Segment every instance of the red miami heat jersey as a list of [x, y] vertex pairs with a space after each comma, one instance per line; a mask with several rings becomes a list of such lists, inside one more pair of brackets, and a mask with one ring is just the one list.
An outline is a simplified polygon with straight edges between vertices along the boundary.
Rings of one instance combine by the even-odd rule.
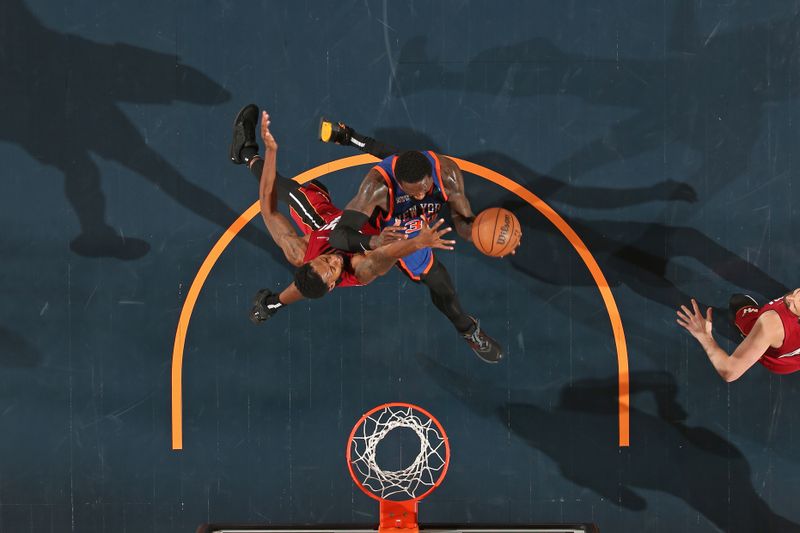
[[[336, 226], [343, 212], [333, 204], [327, 191], [313, 182], [302, 186], [290, 192], [290, 213], [295, 222], [304, 234], [309, 236], [308, 245], [302, 263], [307, 263], [320, 255], [328, 253], [335, 253], [344, 257], [343, 273], [337, 282], [336, 287], [363, 286], [356, 277], [350, 259], [354, 254], [334, 249], [329, 244], [329, 234]], [[365, 224], [362, 228], [361, 232], [366, 235], [377, 235], [380, 230], [369, 224]]]
[[767, 311], [775, 311], [780, 316], [784, 331], [784, 341], [779, 348], [769, 347], [759, 361], [763, 365], [773, 373], [782, 374], [792, 373], [800, 370], [800, 324], [796, 315], [790, 311], [781, 297], [766, 304], [753, 314], [755, 318]]

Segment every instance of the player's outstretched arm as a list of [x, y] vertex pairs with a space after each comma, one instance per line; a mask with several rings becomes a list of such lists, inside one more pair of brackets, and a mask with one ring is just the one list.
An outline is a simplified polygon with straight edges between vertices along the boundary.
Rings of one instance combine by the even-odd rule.
[[727, 382], [731, 382], [742, 376], [752, 365], [756, 363], [768, 348], [772, 344], [780, 341], [783, 335], [783, 329], [778, 316], [773, 312], [767, 312], [759, 318], [749, 334], [730, 356], [715, 341], [712, 334], [712, 310], [708, 307], [705, 318], [702, 314], [695, 299], [691, 299], [692, 310], [683, 305], [677, 312], [677, 323], [683, 327], [700, 343], [718, 374]]
[[365, 254], [353, 257], [352, 262], [356, 276], [360, 283], [366, 284], [387, 273], [398, 260], [418, 250], [429, 248], [452, 250], [456, 241], [444, 239], [445, 235], [450, 232], [452, 228], [439, 229], [445, 221], [441, 219], [429, 227], [424, 221], [418, 235], [411, 239], [394, 241]]
[[270, 122], [268, 113], [263, 110], [261, 124], [261, 136], [265, 145], [264, 164], [260, 180], [259, 190], [261, 214], [269, 233], [277, 245], [281, 248], [289, 262], [295, 266], [300, 266], [306, 251], [307, 243], [300, 238], [289, 220], [277, 210], [277, 189], [275, 185], [277, 172], [276, 167], [276, 154], [278, 146], [269, 128]]
[[459, 236], [468, 241], [472, 242], [472, 224], [475, 218], [468, 199], [465, 193], [463, 175], [457, 164], [451, 159], [445, 156], [439, 155], [441, 168], [442, 180], [447, 196], [447, 200], [454, 226]]

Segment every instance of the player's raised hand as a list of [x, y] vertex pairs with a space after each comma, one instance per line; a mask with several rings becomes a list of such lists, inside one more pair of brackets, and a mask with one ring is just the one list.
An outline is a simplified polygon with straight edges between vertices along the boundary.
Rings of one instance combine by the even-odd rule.
[[681, 304], [681, 309], [677, 310], [677, 323], [686, 329], [692, 336], [701, 341], [706, 339], [712, 335], [712, 308], [708, 308], [704, 318], [695, 299], [691, 299], [692, 310]]
[[515, 255], [518, 248], [520, 247], [521, 243], [522, 232], [520, 231], [519, 235], [519, 239], [513, 250], [510, 253], [510, 255]]
[[261, 136], [267, 150], [277, 150], [278, 146], [269, 128], [270, 124], [270, 117], [266, 111], [262, 111], [261, 124]]
[[385, 227], [378, 236], [376, 236], [372, 245], [373, 249], [397, 240], [403, 240], [407, 238], [405, 227], [398, 222], [397, 221], [394, 225]]
[[433, 248], [449, 250], [453, 250], [454, 240], [446, 240], [442, 238], [453, 229], [449, 227], [443, 229], [439, 229], [444, 222], [444, 219], [439, 219], [431, 227], [423, 217], [422, 226], [414, 240], [419, 244], [420, 248], [428, 247]]

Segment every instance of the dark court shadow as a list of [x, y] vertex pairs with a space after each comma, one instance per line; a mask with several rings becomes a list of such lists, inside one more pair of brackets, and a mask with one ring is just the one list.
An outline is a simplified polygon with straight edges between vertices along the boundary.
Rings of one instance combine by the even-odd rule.
[[558, 163], [546, 173], [560, 178], [577, 178], [597, 168], [663, 147], [665, 143], [682, 143], [703, 156], [702, 166], [691, 174], [690, 183], [703, 183], [713, 192], [746, 171], [749, 165], [749, 156], [761, 132], [766, 105], [798, 97], [800, 89], [796, 76], [800, 63], [800, 11], [790, 12], [784, 18], [746, 25], [733, 30], [702, 35], [696, 30], [694, 4], [691, 0], [676, 0], [666, 58], [661, 61], [569, 54], [545, 38], [535, 38], [512, 45], [491, 48], [477, 54], [460, 70], [428, 56], [425, 37], [414, 38], [403, 45], [396, 71], [395, 95], [428, 90], [468, 91], [517, 98], [539, 95], [565, 95], [577, 97], [589, 105], [618, 107], [623, 118], [612, 124], [606, 133], [588, 143]]
[[[723, 531], [749, 533], [756, 531], [786, 533], [800, 531], [800, 526], [773, 512], [753, 487], [750, 465], [739, 449], [716, 433], [706, 428], [687, 424], [685, 411], [676, 400], [678, 389], [673, 377], [665, 372], [634, 372], [631, 376], [631, 397], [650, 395], [655, 404], [654, 413], [631, 408], [632, 447], [622, 448], [617, 447], [617, 378], [578, 381], [559, 390], [511, 391], [501, 390], [465, 377], [425, 356], [419, 356], [420, 361], [430, 376], [443, 388], [476, 413], [485, 417], [494, 416], [532, 448], [546, 455], [557, 464], [563, 477], [571, 482], [591, 490], [614, 505], [633, 511], [645, 512], [649, 506], [647, 497], [639, 489], [662, 492], [682, 500]], [[553, 393], [559, 398], [553, 407]]]
[[24, 338], [13, 331], [3, 326], [0, 326], [0, 367], [7, 368], [31, 368], [39, 366], [42, 360], [42, 355], [33, 345]]
[[[195, 68], [182, 64], [176, 56], [121, 43], [101, 44], [73, 34], [59, 32], [46, 27], [37, 20], [22, 0], [2, 0], [0, 9], [0, 140], [18, 145], [39, 162], [57, 168], [64, 176], [65, 194], [79, 220], [81, 233], [70, 242], [70, 248], [77, 254], [88, 257], [114, 257], [126, 260], [138, 259], [148, 252], [150, 244], [140, 239], [123, 236], [108, 224], [105, 196], [102, 189], [100, 172], [90, 154], [116, 162], [138, 174], [191, 212], [225, 229], [240, 215], [219, 198], [188, 180], [166, 159], [150, 146], [119, 106], [123, 102], [162, 104], [181, 101], [202, 105], [218, 105], [231, 99], [226, 89]], [[250, 242], [273, 253], [275, 248], [263, 232], [248, 226], [240, 234]], [[220, 157], [227, 157], [227, 146], [220, 146]]]
[[[678, 259], [691, 259], [730, 283], [762, 296], [764, 301], [788, 292], [788, 288], [758, 268], [717, 243], [699, 230], [689, 227], [631, 221], [591, 220], [569, 217], [567, 221], [587, 245], [612, 287], [626, 285], [642, 297], [672, 309], [688, 303], [692, 295], [679, 288], [679, 281], [696, 279], [697, 273]], [[537, 280], [559, 287], [596, 286], [587, 269], [563, 267], [575, 263], [577, 254], [565, 241], [560, 232], [537, 211], [513, 194], [504, 191], [498, 196], [498, 187], [483, 180], [470, 180], [467, 186], [467, 196], [471, 199], [476, 212], [490, 206], [479, 203], [481, 198], [494, 198], [491, 205], [500, 205], [514, 212], [522, 226], [523, 244], [510, 261], [514, 268]], [[687, 184], [668, 180], [647, 187], [615, 188], [588, 187], [570, 184], [543, 174], [502, 153], [485, 151], [466, 155], [462, 158], [490, 168], [518, 182], [546, 201], [581, 207], [612, 210], [648, 202], [694, 202], [697, 198], [694, 189]], [[407, 149], [431, 149], [441, 152], [438, 146], [426, 135], [407, 128], [376, 129], [376, 138]], [[715, 306], [714, 329], [730, 340], [738, 342], [740, 337], [727, 318], [727, 309], [724, 304]]]
[[[697, 201], [697, 193], [689, 184], [672, 180], [665, 180], [646, 187], [629, 187], [614, 189], [569, 184], [559, 179], [537, 172], [511, 157], [499, 152], [491, 151], [484, 151], [469, 154], [459, 157], [485, 166], [517, 181], [528, 181], [532, 190], [537, 196], [569, 205], [597, 209], [614, 209], [656, 201], [676, 201], [693, 202]], [[430, 150], [443, 154], [448, 153], [427, 135], [411, 128], [394, 127], [375, 129], [375, 138], [403, 149]], [[468, 195], [473, 196], [468, 189]]]
[[[590, 220], [570, 217], [568, 222], [586, 244], [603, 271], [610, 287], [625, 285], [642, 297], [672, 309], [688, 303], [693, 296], [679, 287], [680, 280], [697, 280], [698, 273], [678, 259], [691, 259], [707, 268], [721, 279], [762, 297], [761, 303], [789, 291], [786, 286], [696, 229], [689, 227], [630, 221]], [[576, 253], [563, 245], [563, 237], [549, 222], [527, 205], [514, 198], [504, 202], [503, 206], [515, 213], [522, 226], [524, 244], [510, 260], [514, 268], [536, 279], [558, 286], [594, 286], [595, 282], [586, 270], [555, 268], [571, 259], [565, 256]], [[714, 325], [716, 330], [737, 343], [740, 338], [727, 319], [727, 301], [715, 307]]]

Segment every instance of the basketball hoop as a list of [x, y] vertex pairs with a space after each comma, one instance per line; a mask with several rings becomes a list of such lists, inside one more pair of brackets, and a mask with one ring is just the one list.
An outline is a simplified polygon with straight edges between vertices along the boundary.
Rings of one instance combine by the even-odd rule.
[[[348, 439], [346, 455], [350, 474], [356, 484], [364, 493], [380, 502], [380, 517], [379, 532], [384, 533], [401, 530], [405, 533], [417, 533], [419, 529], [417, 521], [417, 504], [442, 483], [448, 469], [450, 454], [448, 438], [440, 422], [423, 408], [407, 403], [395, 402], [381, 405], [365, 413], [355, 425]], [[410, 465], [398, 470], [383, 470], [376, 461], [377, 446], [390, 432], [400, 428], [412, 431], [419, 440], [419, 452]]]

